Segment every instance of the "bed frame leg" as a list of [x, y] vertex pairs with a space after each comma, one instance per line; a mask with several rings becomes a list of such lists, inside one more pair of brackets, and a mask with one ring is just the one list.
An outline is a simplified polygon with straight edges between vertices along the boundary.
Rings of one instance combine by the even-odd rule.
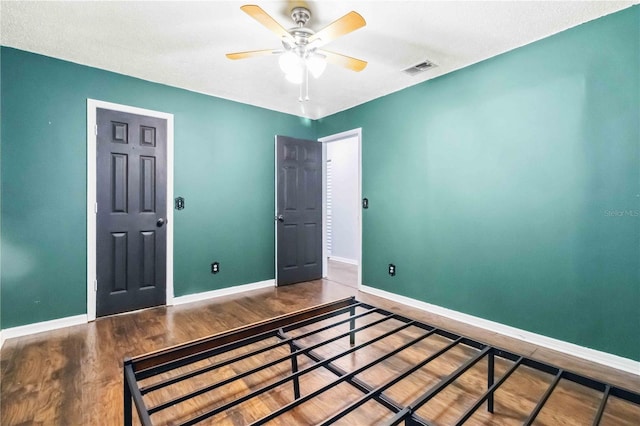
[[[350, 331], [351, 329], [350, 336], [350, 345], [353, 346], [355, 345], [355, 334], [354, 330], [356, 326], [355, 319], [351, 319], [350, 322]], [[350, 310], [350, 316], [353, 317], [355, 316], [355, 307], [351, 307]]]
[[125, 358], [123, 368], [123, 379], [124, 387], [123, 385], [124, 393], [123, 395], [124, 399], [123, 403], [124, 411], [124, 416], [123, 418], [125, 426], [132, 426], [132, 396], [130, 387], [126, 377], [126, 366], [132, 362], [129, 358]]
[[[293, 379], [294, 395], [294, 399], [299, 399], [300, 395], [299, 376], [297, 376]], [[297, 354], [291, 357], [292, 371], [294, 374], [298, 372]], [[293, 354], [297, 349], [294, 343], [289, 341], [290, 350]]]
[[[495, 378], [494, 371], [495, 357], [493, 348], [488, 352], [488, 383], [487, 387], [490, 388], [493, 386]], [[494, 413], [494, 394], [493, 392], [488, 396], [487, 403], [487, 409], [489, 413]]]

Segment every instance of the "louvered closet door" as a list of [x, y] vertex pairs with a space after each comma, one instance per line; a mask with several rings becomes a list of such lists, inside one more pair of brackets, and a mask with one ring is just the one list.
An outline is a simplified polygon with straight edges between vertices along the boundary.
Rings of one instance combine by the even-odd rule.
[[97, 239], [97, 297], [96, 314], [101, 316], [165, 304], [166, 298], [166, 155], [167, 122], [162, 119], [102, 109], [97, 110]]

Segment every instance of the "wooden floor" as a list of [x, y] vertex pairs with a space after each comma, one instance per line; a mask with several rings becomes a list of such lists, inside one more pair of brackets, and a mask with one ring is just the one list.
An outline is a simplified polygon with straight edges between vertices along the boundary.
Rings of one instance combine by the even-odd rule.
[[[177, 344], [307, 307], [353, 295], [361, 300], [529, 357], [640, 392], [640, 377], [532, 345], [366, 294], [328, 279], [285, 287], [259, 290], [181, 306], [157, 308], [100, 319], [92, 323], [7, 341], [0, 354], [1, 404], [0, 425], [117, 425], [122, 423], [122, 359]], [[468, 424], [520, 424], [523, 412], [531, 409], [535, 397], [543, 391], [549, 380], [532, 373], [510, 378], [496, 395], [496, 414], [491, 415], [482, 409]], [[536, 424], [553, 425], [591, 424], [589, 419], [597, 409], [598, 395], [567, 384], [558, 388], [543, 410]], [[485, 377], [480, 366], [477, 376], [465, 374], [458, 383], [421, 414], [438, 424], [449, 424], [464, 411], [470, 398], [478, 393], [478, 383], [486, 387]], [[311, 424], [358, 396], [358, 392], [344, 383], [293, 415], [288, 424]], [[392, 387], [390, 395], [399, 402], [409, 402], [419, 392], [423, 392], [438, 377], [448, 374], [466, 354], [460, 350], [443, 360], [435, 369], [420, 371], [401, 387]], [[602, 425], [640, 425], [640, 407], [613, 399], [609, 404]], [[389, 414], [372, 402], [342, 424], [375, 424]], [[394, 369], [403, 369], [402, 361], [397, 365], [370, 371], [360, 377], [374, 385], [387, 379]], [[314, 386], [326, 379], [326, 371], [310, 377], [300, 386]], [[231, 415], [225, 418], [231, 424], [243, 424], [247, 419], [242, 415]], [[243, 380], [239, 387], [255, 386], [260, 377]], [[341, 362], [361, 364], [367, 360], [351, 358]], [[270, 401], [255, 401], [250, 407], [269, 405]], [[497, 374], [509, 367], [496, 363]]]
[[354, 288], [357, 288], [357, 279], [358, 269], [357, 265], [350, 264], [329, 259], [327, 263], [327, 280]]

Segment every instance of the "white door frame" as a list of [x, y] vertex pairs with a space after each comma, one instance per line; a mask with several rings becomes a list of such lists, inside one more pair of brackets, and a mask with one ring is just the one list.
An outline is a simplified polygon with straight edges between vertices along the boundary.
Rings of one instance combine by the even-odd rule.
[[87, 99], [87, 313], [88, 321], [96, 320], [96, 220], [97, 186], [97, 134], [97, 109], [100, 108], [164, 119], [167, 121], [167, 179], [166, 214], [167, 218], [166, 265], [166, 305], [172, 305], [174, 297], [173, 280], [173, 180], [174, 148], [174, 118], [173, 114], [91, 99]]
[[[358, 200], [362, 200], [362, 128], [355, 129], [324, 137], [318, 139], [318, 142], [323, 143], [322, 152], [322, 160], [323, 164], [322, 177], [322, 212], [323, 266], [323, 277], [327, 277], [327, 252], [326, 229], [327, 212], [326, 199], [326, 177], [327, 171], [326, 164], [327, 154], [326, 143], [355, 137], [357, 138], [358, 152], [357, 190]], [[357, 284], [359, 290], [362, 286], [362, 209], [358, 209], [357, 226], [358, 254], [357, 259]]]
[[278, 224], [277, 220], [278, 210], [278, 161], [277, 154], [278, 156], [277, 141], [278, 137], [277, 133], [274, 137], [274, 204], [274, 286], [277, 287], [278, 285]]

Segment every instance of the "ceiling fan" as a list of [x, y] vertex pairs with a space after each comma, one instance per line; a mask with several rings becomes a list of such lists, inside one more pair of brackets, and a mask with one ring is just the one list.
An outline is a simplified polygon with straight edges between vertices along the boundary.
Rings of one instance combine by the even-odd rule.
[[323, 46], [339, 37], [354, 31], [366, 25], [364, 18], [353, 10], [316, 33], [306, 26], [311, 17], [311, 13], [307, 7], [294, 7], [290, 12], [295, 25], [292, 29], [286, 29], [260, 7], [256, 5], [244, 5], [240, 9], [277, 35], [281, 40], [283, 48], [240, 52], [226, 54], [227, 58], [234, 60], [277, 54], [279, 58], [279, 65], [284, 72], [287, 80], [300, 85], [302, 94], [302, 82], [307, 84], [307, 94], [304, 100], [308, 100], [308, 73], [317, 78], [322, 74], [328, 62], [357, 72], [361, 71], [367, 66], [367, 62], [362, 60], [323, 49]]

